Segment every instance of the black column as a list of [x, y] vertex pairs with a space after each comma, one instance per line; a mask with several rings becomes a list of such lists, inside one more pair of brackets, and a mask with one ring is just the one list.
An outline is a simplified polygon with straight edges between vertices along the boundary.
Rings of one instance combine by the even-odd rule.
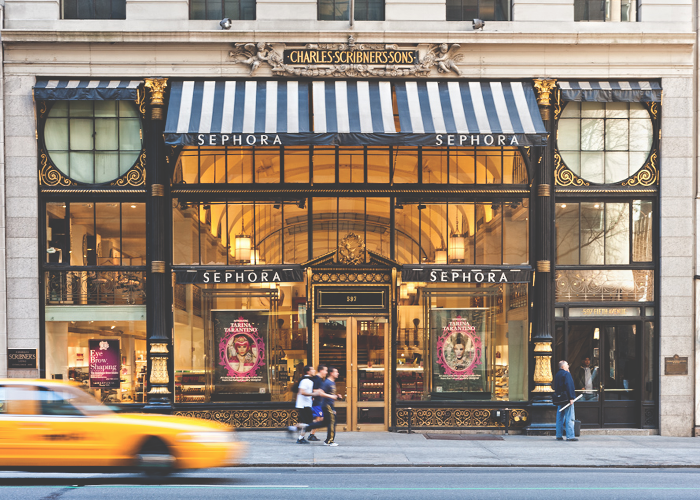
[[144, 123], [146, 150], [147, 184], [150, 194], [147, 204], [147, 252], [148, 256], [147, 299], [148, 308], [147, 315], [148, 381], [147, 403], [149, 409], [166, 411], [171, 407], [173, 395], [172, 372], [172, 330], [170, 326], [172, 311], [172, 300], [171, 279], [167, 264], [169, 260], [167, 255], [169, 233], [166, 190], [169, 186], [169, 176], [163, 139], [164, 123], [164, 94], [168, 79], [148, 78], [145, 85], [149, 92], [146, 98], [149, 103], [150, 114]]
[[555, 418], [555, 408], [552, 404], [552, 349], [554, 321], [554, 281], [553, 274], [554, 248], [554, 192], [553, 157], [555, 134], [551, 98], [555, 91], [556, 80], [536, 79], [535, 83], [540, 111], [545, 127], [549, 134], [547, 145], [539, 148], [539, 160], [536, 167], [534, 187], [536, 196], [535, 212], [536, 230], [533, 240], [536, 261], [532, 317], [531, 351], [533, 360], [530, 364], [532, 376], [529, 411], [530, 417], [529, 434], [548, 433], [554, 430]]

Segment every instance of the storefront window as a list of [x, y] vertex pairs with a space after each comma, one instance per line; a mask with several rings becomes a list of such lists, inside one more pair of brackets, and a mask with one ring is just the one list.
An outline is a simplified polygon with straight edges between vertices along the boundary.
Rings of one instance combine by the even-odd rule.
[[[147, 383], [146, 374], [147, 351], [146, 346], [146, 319], [137, 321], [87, 320], [71, 320], [63, 321], [46, 321], [46, 373], [49, 378], [79, 382], [100, 400], [106, 403], [144, 403]], [[47, 316], [66, 314], [54, 311], [47, 314]]]
[[307, 338], [305, 288], [303, 283], [277, 283], [269, 286], [251, 285], [186, 285], [175, 283], [174, 288], [175, 402], [292, 401], [294, 395], [290, 390], [294, 381], [298, 380], [307, 361]]
[[397, 345], [397, 400], [491, 400], [522, 401], [527, 400], [528, 367], [527, 362], [528, 340], [527, 332], [528, 314], [527, 284], [513, 284], [494, 286], [435, 286], [422, 283], [405, 283], [406, 293], [402, 294], [398, 310], [399, 322]]
[[111, 181], [123, 175], [135, 164], [142, 148], [141, 125], [138, 110], [133, 102], [125, 101], [57, 101], [50, 110], [44, 128], [44, 142], [52, 162], [64, 175], [78, 182], [99, 184]]
[[654, 270], [621, 270], [587, 269], [585, 270], [557, 270], [555, 280], [557, 303], [572, 302], [652, 302], [654, 298]]
[[96, 203], [50, 202], [46, 204], [46, 262], [74, 266], [146, 266], [146, 210], [145, 203]]
[[619, 203], [587, 202], [583, 203], [562, 202], [556, 204], [557, 258], [557, 265], [626, 265], [632, 262], [651, 262], [653, 253], [653, 223], [652, 219], [653, 209], [653, 201], [635, 200], [631, 202]]
[[417, 148], [400, 146], [386, 147], [347, 147], [325, 146], [303, 147], [188, 147], [184, 148], [177, 161], [173, 179], [176, 184], [214, 183], [247, 184], [287, 183], [342, 184], [415, 184], [420, 182], [427, 184], [528, 184], [527, 169], [518, 150], [508, 147]]
[[633, 175], [643, 167], [651, 150], [653, 137], [653, 126], [649, 113], [641, 103], [612, 102], [608, 103], [588, 102], [569, 102], [564, 109], [558, 123], [557, 144], [563, 160], [571, 171], [587, 181], [600, 184], [617, 183]]

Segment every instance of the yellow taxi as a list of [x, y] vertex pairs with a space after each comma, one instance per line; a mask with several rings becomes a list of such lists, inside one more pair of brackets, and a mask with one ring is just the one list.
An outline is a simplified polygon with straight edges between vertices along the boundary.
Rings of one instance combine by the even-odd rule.
[[76, 383], [50, 380], [0, 379], [0, 469], [39, 469], [80, 468], [139, 469], [150, 474], [165, 474], [174, 470], [217, 467], [233, 465], [242, 456], [244, 444], [236, 441], [233, 428], [218, 423], [189, 418], [165, 415], [116, 413], [87, 393]]

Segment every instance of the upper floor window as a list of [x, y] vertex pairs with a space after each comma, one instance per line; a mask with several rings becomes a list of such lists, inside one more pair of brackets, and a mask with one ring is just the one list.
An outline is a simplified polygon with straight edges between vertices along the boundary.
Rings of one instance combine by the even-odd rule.
[[636, 5], [635, 0], [619, 0], [615, 1], [609, 0], [574, 0], [574, 21], [588, 21], [627, 22], [636, 20]]
[[471, 21], [476, 18], [486, 21], [506, 21], [510, 19], [510, 2], [506, 0], [447, 0], [446, 5], [446, 21]]
[[649, 113], [641, 103], [612, 102], [607, 103], [591, 102], [570, 102], [565, 107], [558, 124], [557, 143], [562, 159], [568, 168], [578, 176], [590, 182], [604, 184], [620, 182], [633, 175], [643, 167], [651, 151], [653, 139], [653, 124]]
[[[318, 20], [345, 21], [349, 20], [349, 0], [318, 0]], [[381, 21], [385, 20], [385, 4], [384, 0], [355, 0], [354, 16], [354, 20], [363, 21]]]
[[44, 129], [44, 140], [47, 151], [54, 166], [66, 176], [78, 182], [96, 184], [108, 182], [118, 178], [126, 173], [137, 161], [142, 148], [141, 125], [138, 110], [133, 102], [108, 100], [106, 101], [57, 101], [49, 112]]
[[62, 19], [126, 19], [126, 0], [63, 0], [62, 7]]
[[228, 18], [232, 20], [256, 20], [256, 0], [190, 0], [190, 20], [220, 20], [223, 18]]

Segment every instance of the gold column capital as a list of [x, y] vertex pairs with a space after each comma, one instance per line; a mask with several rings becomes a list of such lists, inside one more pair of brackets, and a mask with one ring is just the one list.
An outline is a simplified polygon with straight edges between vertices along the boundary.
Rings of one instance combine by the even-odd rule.
[[536, 268], [538, 272], [547, 273], [551, 272], [551, 262], [548, 260], [541, 260], [536, 262]]
[[534, 79], [534, 86], [538, 94], [537, 98], [539, 106], [549, 106], [551, 103], [551, 94], [554, 89], [556, 85], [556, 79]]
[[145, 87], [150, 89], [151, 93], [151, 100], [150, 104], [153, 106], [164, 106], [164, 96], [165, 88], [167, 87], [168, 81], [166, 78], [145, 78]]

